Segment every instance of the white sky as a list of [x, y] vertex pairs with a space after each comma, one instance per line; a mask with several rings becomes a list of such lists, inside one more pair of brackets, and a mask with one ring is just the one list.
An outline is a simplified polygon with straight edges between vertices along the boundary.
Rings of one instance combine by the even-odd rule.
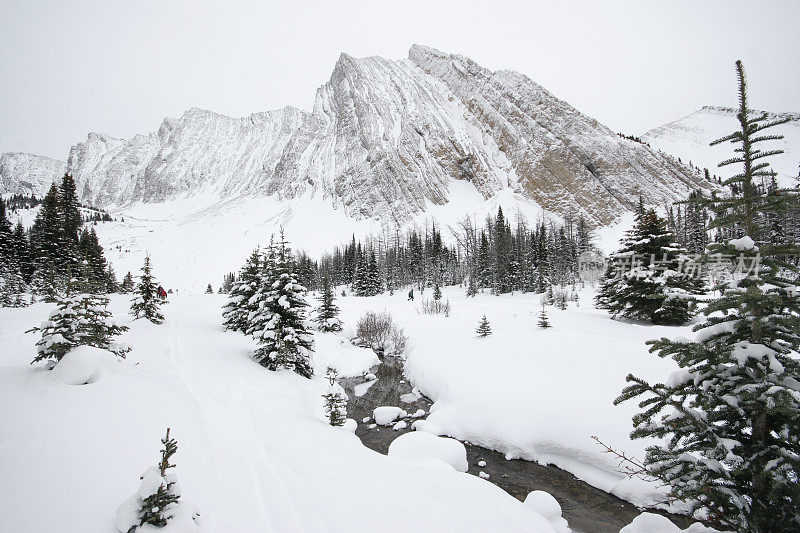
[[413, 42], [468, 56], [487, 68], [519, 70], [583, 112], [624, 133], [637, 134], [687, 114], [703, 105], [736, 105], [734, 61], [742, 58], [749, 76], [752, 107], [777, 111], [800, 111], [800, 29], [800, 1], [558, 1], [355, 1], [229, 2], [128, 0], [124, 1], [0, 1], [0, 151], [26, 151], [65, 160], [71, 145], [83, 141], [91, 130], [122, 138], [156, 130], [165, 116], [178, 117], [192, 105], [236, 117], [289, 105], [311, 110], [316, 88], [328, 79], [341, 50], [357, 57], [376, 55], [392, 59], [405, 58]]

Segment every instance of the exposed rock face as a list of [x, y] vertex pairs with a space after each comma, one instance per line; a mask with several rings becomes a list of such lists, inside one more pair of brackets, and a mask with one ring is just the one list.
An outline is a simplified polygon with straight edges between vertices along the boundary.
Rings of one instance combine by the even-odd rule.
[[453, 180], [468, 180], [486, 199], [507, 188], [560, 215], [572, 209], [603, 225], [634, 205], [641, 194], [648, 203], [659, 204], [686, 196], [691, 189], [708, 187], [699, 174], [658, 151], [620, 137], [606, 127], [563, 102], [526, 77], [511, 71], [490, 72], [467, 58], [415, 45], [406, 60], [392, 61], [376, 57], [358, 59], [342, 54], [328, 82], [318, 90], [312, 113], [286, 108], [235, 119], [196, 109], [189, 110], [179, 119], [166, 119], [157, 132], [122, 141], [94, 133], [71, 150], [68, 163], [85, 202], [104, 207], [123, 207], [136, 202], [155, 202], [184, 197], [232, 198], [243, 195], [273, 195], [282, 198], [319, 194], [354, 218], [376, 218], [387, 223], [402, 223], [431, 205], [448, 203]]
[[0, 155], [0, 193], [21, 194], [32, 194], [41, 198], [45, 194], [53, 182], [59, 183], [65, 172], [67, 166], [64, 162], [44, 157], [26, 153], [10, 152]]
[[[684, 117], [653, 129], [641, 135], [641, 138], [655, 148], [663, 151], [701, 168], [707, 168], [711, 174], [726, 178], [741, 171], [739, 164], [718, 168], [718, 163], [734, 156], [734, 146], [728, 143], [709, 147], [710, 142], [739, 129], [737, 110], [730, 108], [705, 106], [700, 109]], [[780, 149], [785, 153], [767, 158], [772, 169], [777, 172], [779, 181], [785, 186], [795, 186], [800, 167], [800, 113], [767, 113], [769, 119], [788, 118], [789, 122], [770, 129], [768, 133], [784, 135], [784, 139], [771, 141], [763, 144], [761, 149]], [[760, 115], [764, 111], [752, 111]]]

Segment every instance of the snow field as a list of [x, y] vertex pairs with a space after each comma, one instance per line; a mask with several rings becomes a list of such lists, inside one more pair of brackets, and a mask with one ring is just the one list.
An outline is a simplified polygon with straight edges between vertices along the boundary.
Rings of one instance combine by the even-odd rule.
[[[0, 498], [3, 502], [0, 530], [11, 533], [107, 533], [114, 530], [116, 509], [140, 486], [139, 474], [156, 464], [166, 426], [179, 444], [174, 460], [184, 499], [199, 510], [201, 531], [269, 532], [404, 531], [554, 531], [549, 521], [490, 483], [462, 473], [384, 456], [365, 448], [350, 431], [331, 427], [324, 421], [321, 396], [329, 385], [323, 377], [307, 380], [288, 372], [268, 372], [249, 359], [256, 344], [249, 337], [221, 330], [221, 306], [226, 299], [220, 295], [173, 296], [163, 310], [167, 321], [160, 327], [128, 316], [128, 297], [112, 296], [111, 309], [118, 320], [132, 328], [119, 339], [134, 346], [126, 359], [88, 385], [67, 385], [53, 373], [29, 364], [35, 353], [35, 336], [21, 333], [47, 316], [52, 306], [40, 303], [25, 309], [0, 309]], [[319, 377], [329, 365], [363, 374], [373, 360], [345, 349], [314, 362]], [[105, 363], [76, 364], [94, 371]], [[329, 342], [315, 335], [319, 347]]]
[[[580, 308], [570, 302], [568, 311], [546, 308], [553, 327], [544, 331], [535, 326], [541, 297], [533, 294], [464, 296], [464, 288], [448, 287], [442, 291], [453, 307], [449, 318], [418, 313], [419, 301], [430, 296], [429, 289], [413, 302], [406, 301], [405, 292], [368, 298], [351, 297], [337, 299], [346, 329], [368, 310], [389, 312], [409, 336], [405, 371], [413, 386], [434, 401], [428, 418], [414, 422], [415, 429], [450, 436], [502, 452], [507, 456], [557, 465], [589, 483], [642, 507], [660, 501], [663, 493], [652, 484], [619, 474], [617, 462], [590, 437], [594, 435], [615, 449], [642, 459], [647, 441], [630, 441], [631, 418], [638, 408], [633, 401], [615, 407], [612, 403], [624, 387], [626, 374], [633, 373], [649, 380], [664, 381], [678, 366], [649, 353], [644, 341], [663, 336], [691, 336], [690, 327], [663, 327], [611, 320], [606, 312], [592, 308], [593, 289], [580, 291]], [[484, 313], [490, 322], [494, 334], [482, 339], [476, 337], [475, 328]]]

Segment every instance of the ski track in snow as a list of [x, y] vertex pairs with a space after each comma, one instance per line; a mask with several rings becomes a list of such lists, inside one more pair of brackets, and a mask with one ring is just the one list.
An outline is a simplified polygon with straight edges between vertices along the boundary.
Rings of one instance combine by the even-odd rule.
[[[197, 363], [187, 358], [181, 331], [186, 329], [185, 323], [176, 317], [168, 321], [170, 331], [168, 335], [169, 359], [178, 371], [182, 382], [193, 398], [202, 417], [208, 440], [218, 446], [232, 448], [236, 453], [229, 455], [242, 463], [244, 468], [250, 475], [251, 488], [257, 502], [263, 524], [269, 524], [271, 515], [264, 504], [267, 499], [257, 472], [264, 470], [259, 466], [266, 466], [271, 476], [270, 482], [281, 486], [284, 490], [279, 491], [283, 500], [280, 507], [290, 511], [296, 531], [302, 531], [302, 520], [289, 496], [292, 492], [277, 471], [261, 441], [245, 398], [249, 393], [241, 379], [234, 379], [235, 383], [225, 384], [228, 377], [218, 372], [206, 373], [197, 370]], [[219, 427], [225, 427], [227, 431], [219, 432]], [[273, 524], [273, 531], [281, 531]], [[210, 379], [208, 375], [214, 375], [214, 380]]]

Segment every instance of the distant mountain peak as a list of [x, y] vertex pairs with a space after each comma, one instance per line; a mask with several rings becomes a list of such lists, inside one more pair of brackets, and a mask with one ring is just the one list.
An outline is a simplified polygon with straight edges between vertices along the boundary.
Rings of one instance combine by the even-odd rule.
[[286, 199], [309, 195], [322, 198], [354, 219], [373, 219], [400, 225], [432, 207], [450, 203], [453, 184], [466, 182], [487, 200], [506, 190], [553, 214], [580, 213], [599, 224], [606, 224], [634, 206], [640, 194], [650, 203], [659, 204], [684, 197], [693, 189], [710, 187], [696, 171], [645, 145], [621, 138], [591, 117], [582, 114], [522, 74], [506, 70], [494, 72], [463, 56], [416, 44], [409, 48], [408, 59], [388, 60], [378, 57], [358, 58], [341, 53], [329, 80], [318, 89], [312, 113], [289, 107], [233, 118], [192, 106], [178, 119], [165, 118], [158, 131], [121, 140], [93, 133], [71, 149], [67, 165], [75, 177], [84, 202], [111, 208], [190, 197], [227, 198], [245, 196], [273, 196]]

